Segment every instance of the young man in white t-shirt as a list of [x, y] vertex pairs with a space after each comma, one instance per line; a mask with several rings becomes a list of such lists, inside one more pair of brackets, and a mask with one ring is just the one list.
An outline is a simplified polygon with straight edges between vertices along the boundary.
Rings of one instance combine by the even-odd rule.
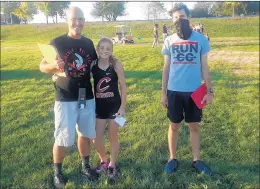
[[180, 123], [184, 119], [190, 130], [190, 135], [192, 147], [193, 159], [192, 166], [199, 172], [203, 172], [211, 176], [212, 172], [210, 170], [200, 158], [200, 127], [199, 123], [201, 122], [202, 114], [202, 110], [197, 108], [190, 96], [202, 83], [202, 77], [205, 82], [208, 91], [203, 100], [208, 104], [213, 102], [213, 92], [211, 78], [207, 60], [209, 51], [210, 51], [209, 43], [206, 37], [198, 32], [194, 31], [190, 28], [189, 17], [190, 13], [188, 8], [183, 3], [177, 3], [170, 12], [177, 33], [174, 34], [166, 38], [162, 50], [162, 54], [164, 54], [164, 64], [162, 80], [162, 95], [161, 102], [164, 107], [167, 108], [167, 117], [169, 118], [170, 122], [168, 134], [168, 141], [170, 154], [170, 158], [165, 167], [165, 173], [171, 173], [175, 172], [178, 165], [176, 154], [178, 135], [178, 131], [180, 127]]

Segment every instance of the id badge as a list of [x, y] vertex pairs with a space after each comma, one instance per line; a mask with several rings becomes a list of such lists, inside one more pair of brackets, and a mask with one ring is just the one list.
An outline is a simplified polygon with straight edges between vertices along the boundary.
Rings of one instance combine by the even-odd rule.
[[86, 88], [79, 88], [79, 92], [78, 105], [79, 109], [83, 109], [86, 108]]

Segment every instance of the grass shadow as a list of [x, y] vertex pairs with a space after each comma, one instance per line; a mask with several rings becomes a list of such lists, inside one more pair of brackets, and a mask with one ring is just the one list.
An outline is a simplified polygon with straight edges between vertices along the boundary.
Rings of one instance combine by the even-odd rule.
[[161, 79], [162, 75], [162, 72], [160, 71], [125, 71], [125, 77], [128, 78], [141, 79], [148, 78], [157, 79]]
[[[213, 71], [211, 72], [212, 76], [212, 80], [218, 82], [221, 80], [222, 82], [223, 80], [225, 81], [222, 85], [229, 88], [242, 88], [250, 86], [254, 86], [258, 87], [260, 85], [258, 84], [252, 84], [251, 82], [255, 81], [258, 79], [255, 77], [241, 77], [234, 75], [236, 74], [228, 73], [224, 73], [216, 71]], [[129, 85], [134, 84], [138, 84], [144, 86], [149, 86], [149, 84], [154, 85], [156, 85], [156, 83], [154, 83], [154, 81], [159, 80], [161, 81], [162, 77], [162, 72], [160, 71], [126, 71], [125, 73], [125, 77], [131, 79], [135, 79], [134, 81], [128, 82], [126, 83]], [[151, 83], [147, 82], [142, 83], [141, 81], [145, 79], [151, 79], [152, 81]], [[156, 89], [161, 89], [161, 85], [159, 88], [157, 86]], [[235, 81], [235, 83], [230, 83], [230, 81]]]
[[[209, 176], [197, 173], [191, 166], [192, 161], [188, 160], [179, 160], [179, 165], [176, 172], [172, 174], [168, 174], [164, 173], [164, 168], [166, 161], [164, 162], [152, 161], [148, 163], [135, 163], [135, 161], [131, 159], [124, 158], [119, 161], [120, 170], [128, 172], [130, 169], [141, 174], [137, 176], [139, 180], [145, 179], [147, 175], [143, 175], [140, 173], [151, 173], [149, 178], [151, 181], [151, 188], [158, 188], [156, 187], [152, 187], [156, 182], [165, 181], [169, 182], [172, 187], [177, 188], [188, 188], [195, 185], [200, 186], [204, 184], [209, 186], [214, 186], [220, 188], [229, 188], [231, 189], [240, 188], [241, 184], [246, 184], [254, 186], [257, 188], [257, 183], [251, 182], [246, 177], [249, 172], [253, 175], [257, 175], [259, 172], [259, 165], [251, 164], [253, 165], [243, 164], [234, 164], [219, 162], [214, 162], [208, 161], [206, 162], [211, 169], [214, 175]], [[241, 178], [245, 178], [244, 180], [240, 180]]]
[[1, 79], [2, 81], [11, 80], [19, 80], [28, 79], [32, 79], [34, 78], [39, 80], [41, 79], [45, 79], [50, 78], [50, 76], [53, 74], [46, 74], [39, 71], [41, 70], [1, 70]]

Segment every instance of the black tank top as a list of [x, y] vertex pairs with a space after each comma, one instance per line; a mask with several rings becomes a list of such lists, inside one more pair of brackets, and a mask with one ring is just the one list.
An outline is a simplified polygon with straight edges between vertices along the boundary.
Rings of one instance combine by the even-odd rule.
[[96, 60], [92, 68], [92, 72], [94, 80], [94, 91], [96, 99], [96, 100], [107, 99], [111, 100], [114, 98], [120, 98], [120, 96], [118, 88], [118, 78], [117, 73], [116, 73], [112, 64], [105, 70], [100, 69], [98, 66], [98, 60]]

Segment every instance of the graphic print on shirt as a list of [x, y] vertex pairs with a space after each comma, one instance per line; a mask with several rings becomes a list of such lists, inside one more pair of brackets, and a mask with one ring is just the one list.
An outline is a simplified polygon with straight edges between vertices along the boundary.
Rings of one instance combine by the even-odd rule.
[[86, 73], [86, 71], [90, 65], [92, 61], [92, 57], [86, 53], [84, 49], [82, 48], [76, 49], [72, 48], [64, 54], [64, 62], [66, 62], [68, 67], [67, 68], [68, 76], [75, 78], [79, 78], [85, 75]]
[[172, 44], [171, 49], [174, 56], [173, 64], [196, 64], [196, 61], [193, 61], [197, 58], [196, 55], [198, 52], [198, 42], [190, 41], [185, 41], [181, 42], [177, 42]]
[[114, 93], [112, 92], [105, 92], [108, 88], [109, 90], [110, 85], [108, 84], [111, 80], [111, 78], [109, 77], [103, 77], [102, 80], [101, 78], [97, 84], [97, 87], [96, 92], [97, 90], [96, 97], [97, 98], [105, 98], [114, 97]]

